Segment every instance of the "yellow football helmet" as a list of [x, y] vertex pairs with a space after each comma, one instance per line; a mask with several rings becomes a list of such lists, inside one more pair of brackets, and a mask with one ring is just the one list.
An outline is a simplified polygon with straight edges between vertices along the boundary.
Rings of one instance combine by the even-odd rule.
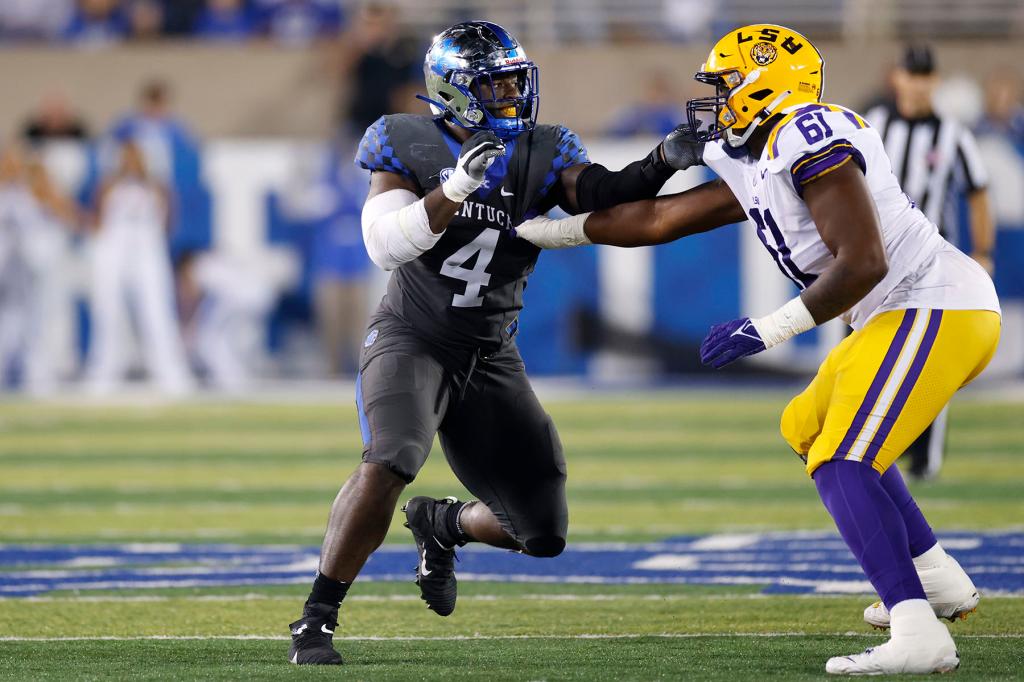
[[717, 87], [716, 96], [690, 100], [687, 105], [688, 121], [699, 141], [707, 141], [723, 137], [731, 148], [744, 145], [754, 131], [775, 112], [798, 104], [820, 102], [823, 85], [823, 60], [819, 52], [808, 39], [796, 31], [778, 25], [756, 24], [733, 30], [716, 43], [694, 79]]

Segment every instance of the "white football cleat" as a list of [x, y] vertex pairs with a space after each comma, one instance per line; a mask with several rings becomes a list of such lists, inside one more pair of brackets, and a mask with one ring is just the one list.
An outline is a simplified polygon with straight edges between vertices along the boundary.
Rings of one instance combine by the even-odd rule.
[[[965, 619], [977, 609], [981, 597], [971, 579], [953, 557], [948, 555], [937, 545], [922, 556], [914, 559], [918, 574], [928, 600], [938, 618], [943, 618], [953, 622]], [[890, 614], [882, 601], [877, 601], [865, 609], [863, 615], [865, 622], [877, 629], [887, 629], [890, 625]], [[937, 557], [936, 548], [943, 553]]]
[[830, 658], [826, 664], [826, 672], [830, 674], [861, 675], [924, 674], [952, 672], [959, 667], [959, 657], [954, 643], [946, 627], [936, 619], [929, 605], [923, 600], [907, 600], [893, 608], [902, 615], [902, 621], [895, 618], [891, 639], [882, 645], [868, 649], [862, 653]]

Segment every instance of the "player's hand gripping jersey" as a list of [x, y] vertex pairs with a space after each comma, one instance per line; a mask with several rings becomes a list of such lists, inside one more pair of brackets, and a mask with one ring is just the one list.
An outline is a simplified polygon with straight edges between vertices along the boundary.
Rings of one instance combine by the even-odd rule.
[[781, 272], [804, 290], [835, 260], [819, 233], [802, 196], [804, 186], [845, 164], [856, 164], [863, 172], [878, 212], [889, 268], [887, 276], [841, 318], [857, 330], [878, 313], [905, 308], [1000, 310], [992, 281], [975, 262], [946, 242], [936, 228], [901, 190], [879, 136], [858, 114], [833, 104], [802, 104], [785, 112], [785, 118], [773, 129], [760, 159], [728, 156], [722, 141], [707, 143], [703, 160], [727, 183]]
[[[515, 336], [527, 276], [533, 271], [540, 249], [509, 234], [510, 227], [553, 208], [559, 201], [556, 182], [562, 169], [590, 161], [577, 135], [562, 126], [538, 125], [532, 130], [505, 142], [505, 155], [493, 161], [480, 188], [466, 199], [437, 244], [417, 258], [396, 268], [379, 312], [393, 314], [431, 340], [494, 350]], [[395, 173], [411, 178], [419, 187], [421, 197], [432, 191], [454, 171], [461, 144], [443, 129], [443, 125], [425, 116], [400, 114], [382, 117], [366, 131], [358, 150], [356, 162], [365, 169]]]

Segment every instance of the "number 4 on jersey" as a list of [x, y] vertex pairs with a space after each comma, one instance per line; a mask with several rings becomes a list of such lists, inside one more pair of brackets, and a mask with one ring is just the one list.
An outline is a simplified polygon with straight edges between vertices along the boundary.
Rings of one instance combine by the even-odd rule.
[[[490, 274], [485, 271], [493, 257], [500, 232], [486, 227], [475, 239], [452, 254], [443, 264], [440, 274], [466, 282], [466, 288], [464, 294], [454, 294], [451, 306], [456, 307], [480, 307], [483, 302], [483, 297], [480, 293], [481, 288], [489, 283]], [[475, 263], [470, 270], [464, 266], [476, 255]]]

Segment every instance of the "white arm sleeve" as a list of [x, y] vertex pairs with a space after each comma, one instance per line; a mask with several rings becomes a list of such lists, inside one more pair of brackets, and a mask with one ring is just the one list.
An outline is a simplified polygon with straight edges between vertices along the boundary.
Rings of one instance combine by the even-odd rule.
[[413, 192], [405, 189], [393, 189], [374, 196], [365, 202], [361, 216], [363, 238], [369, 255], [375, 264], [387, 271], [393, 270], [403, 263], [414, 259], [435, 245], [444, 233], [435, 234], [431, 231], [423, 199], [418, 198]]

